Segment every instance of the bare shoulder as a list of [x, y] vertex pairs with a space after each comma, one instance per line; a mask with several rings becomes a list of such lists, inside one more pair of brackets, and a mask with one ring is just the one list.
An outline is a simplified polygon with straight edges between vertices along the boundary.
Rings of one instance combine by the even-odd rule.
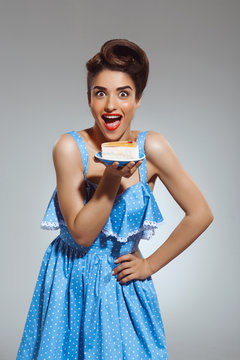
[[167, 152], [171, 151], [171, 147], [169, 143], [165, 137], [160, 133], [153, 131], [148, 131], [145, 142], [145, 150], [147, 158], [151, 161], [160, 156], [166, 155]]
[[66, 153], [74, 151], [75, 148], [76, 150], [76, 143], [72, 136], [66, 133], [64, 133], [59, 136], [56, 141], [53, 148], [53, 151], [57, 153], [59, 152], [64, 153]]
[[156, 172], [160, 175], [164, 173], [168, 172], [172, 169], [179, 167], [182, 167], [180, 163], [175, 152], [169, 143], [165, 136], [160, 133], [153, 131], [148, 131], [146, 138], [145, 145], [145, 151], [147, 160], [149, 160], [156, 169]]
[[79, 166], [79, 164], [81, 168], [83, 167], [81, 158], [80, 151], [76, 142], [72, 137], [70, 134], [64, 133], [59, 136], [56, 141], [53, 147], [52, 154], [55, 167], [59, 165], [71, 165], [71, 166], [75, 165]]

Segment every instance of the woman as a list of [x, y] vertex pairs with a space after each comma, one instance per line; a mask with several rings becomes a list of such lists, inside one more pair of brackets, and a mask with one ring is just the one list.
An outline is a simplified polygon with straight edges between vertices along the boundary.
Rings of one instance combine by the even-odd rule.
[[[145, 52], [135, 44], [125, 39], [117, 39], [106, 42], [95, 56], [87, 62], [88, 76], [88, 101], [94, 120], [94, 126], [80, 131], [71, 131], [60, 136], [53, 148], [53, 158], [56, 174], [57, 186], [53, 194], [40, 227], [47, 229], [60, 229], [60, 234], [49, 246], [45, 254], [29, 311], [17, 359], [134, 359], [168, 359], [165, 335], [156, 293], [151, 276], [168, 263], [190, 245], [212, 222], [213, 216], [205, 198], [195, 183], [182, 167], [175, 153], [163, 136], [155, 131], [131, 131], [131, 123], [136, 110], [140, 105], [142, 94], [147, 82], [149, 65]], [[185, 216], [166, 241], [149, 257], [143, 258], [138, 248], [141, 238], [150, 239], [154, 232], [163, 219], [152, 192], [157, 178], [161, 180], [179, 205], [185, 211]], [[116, 160], [110, 165], [96, 159], [95, 154], [100, 151], [102, 142], [116, 141], [133, 140], [138, 142], [140, 150], [147, 157], [142, 161], [130, 162], [121, 168]]]

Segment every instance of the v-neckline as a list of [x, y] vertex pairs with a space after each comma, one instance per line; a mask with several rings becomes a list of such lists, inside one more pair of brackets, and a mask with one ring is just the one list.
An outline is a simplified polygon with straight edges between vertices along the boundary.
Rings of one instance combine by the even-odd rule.
[[[122, 193], [118, 194], [116, 194], [116, 197], [119, 197], [125, 194], [128, 190], [129, 189], [133, 188], [133, 187], [142, 183], [141, 174], [138, 166], [137, 172], [138, 170], [139, 180], [137, 183], [133, 184], [125, 189]], [[74, 131], [82, 140], [83, 141], [87, 151], [87, 169], [88, 171], [89, 156], [89, 152], [85, 142], [83, 138], [78, 132], [74, 130]], [[97, 188], [98, 184], [94, 183], [86, 177], [87, 171], [85, 175], [85, 180], [91, 184], [95, 187], [96, 186]], [[139, 144], [138, 142], [139, 136], [141, 132], [140, 130], [137, 136], [136, 142]]]

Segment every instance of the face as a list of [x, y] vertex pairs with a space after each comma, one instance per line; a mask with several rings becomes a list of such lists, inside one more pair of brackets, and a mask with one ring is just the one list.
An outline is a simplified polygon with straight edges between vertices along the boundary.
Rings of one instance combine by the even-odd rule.
[[95, 76], [88, 99], [90, 108], [95, 121], [94, 129], [101, 132], [103, 136], [112, 140], [126, 137], [126, 139], [129, 138], [130, 132], [130, 126], [136, 110], [140, 105], [140, 99], [137, 101], [135, 96], [136, 92], [135, 84], [131, 78], [127, 73], [119, 71], [115, 71], [104, 69]]

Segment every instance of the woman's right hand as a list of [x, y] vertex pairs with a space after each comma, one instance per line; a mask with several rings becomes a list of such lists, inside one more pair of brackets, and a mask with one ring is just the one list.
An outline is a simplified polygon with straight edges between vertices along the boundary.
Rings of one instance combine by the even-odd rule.
[[[130, 177], [136, 170], [141, 162], [135, 165], [133, 161], [123, 167], [119, 167], [119, 163], [115, 163], [104, 168], [104, 174], [100, 178], [97, 188], [89, 201], [84, 202], [86, 191], [84, 173], [84, 167], [79, 149], [73, 138], [68, 134], [63, 134], [56, 143], [53, 150], [53, 159], [56, 172], [57, 186], [57, 192], [59, 205], [66, 224], [74, 240], [79, 244], [87, 247], [91, 245], [101, 231], [107, 220], [111, 212], [121, 180], [121, 176]], [[89, 223], [92, 225], [89, 228]]]
[[[129, 178], [138, 168], [142, 163], [142, 160], [139, 160], [135, 165], [135, 163], [131, 161], [124, 166], [123, 167], [119, 167], [119, 162], [116, 161], [111, 164], [112, 165], [107, 165], [106, 163], [102, 163], [106, 166], [106, 171], [112, 175], [118, 177], [124, 177]], [[98, 161], [100, 161], [99, 159]]]

